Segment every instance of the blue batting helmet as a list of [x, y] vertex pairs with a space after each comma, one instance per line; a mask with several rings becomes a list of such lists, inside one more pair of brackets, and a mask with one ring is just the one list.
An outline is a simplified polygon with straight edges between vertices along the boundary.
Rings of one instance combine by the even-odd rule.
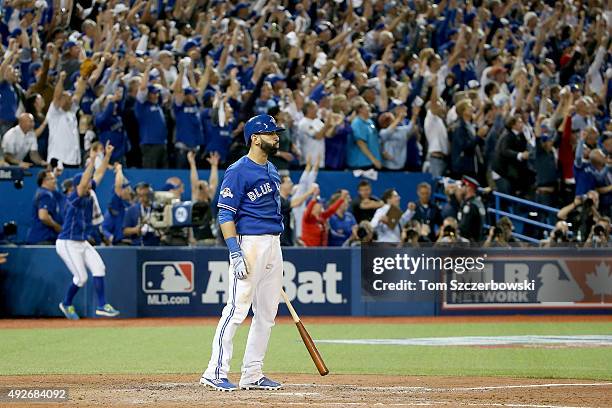
[[244, 136], [246, 145], [249, 146], [251, 140], [251, 136], [255, 134], [268, 133], [272, 133], [284, 131], [285, 129], [277, 125], [275, 119], [271, 116], [266, 114], [262, 114], [253, 117], [247, 121], [244, 127]]

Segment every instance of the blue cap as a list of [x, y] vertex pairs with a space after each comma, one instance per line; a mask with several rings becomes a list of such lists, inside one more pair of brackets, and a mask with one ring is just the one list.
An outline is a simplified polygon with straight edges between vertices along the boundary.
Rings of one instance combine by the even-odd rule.
[[208, 89], [206, 90], [205, 90], [202, 96], [203, 103], [209, 99], [211, 99], [215, 96], [215, 92], [212, 90]]
[[67, 50], [72, 47], [77, 45], [76, 42], [72, 41], [68, 41], [63, 44], [63, 50]]
[[148, 88], [147, 87], [149, 93], [159, 94], [161, 91], [161, 90], [158, 86], [154, 85], [149, 85]]
[[547, 142], [551, 140], [552, 140], [552, 136], [548, 134], [542, 134], [540, 138], [541, 142]]
[[235, 12], [233, 13], [238, 13], [239, 11], [243, 9], [247, 9], [249, 8], [249, 4], [247, 3], [238, 3], [240, 4], [236, 5], [233, 11]]
[[184, 94], [187, 95], [195, 95], [196, 93], [196, 89], [192, 87], [186, 87], [188, 88], [184, 88]]
[[10, 33], [10, 37], [16, 38], [22, 34], [22, 32], [21, 28], [16, 28]]
[[230, 63], [231, 64], [227, 64], [224, 70], [224, 72], [228, 73], [234, 68], [240, 68], [240, 66], [236, 64]]
[[161, 191], [169, 191], [174, 190], [179, 188], [180, 186], [174, 184], [169, 182], [166, 182], [162, 188], [161, 187]]
[[42, 64], [39, 62], [34, 62], [30, 64], [29, 69], [30, 74], [32, 74], [33, 75], [36, 70], [42, 67]]
[[325, 87], [322, 83], [315, 86], [308, 98], [318, 103], [324, 98], [329, 95], [325, 92]]
[[575, 74], [571, 76], [568, 83], [571, 85], [581, 84], [583, 81], [582, 77], [579, 75]]
[[269, 75], [266, 79], [266, 81], [270, 82], [271, 85], [273, 85], [280, 81], [284, 81], [287, 79], [282, 75], [278, 74], [276, 75]]
[[475, 18], [476, 17], [476, 13], [472, 12], [470, 13], [465, 14], [464, 18], [464, 22], [466, 25], [470, 25]]
[[192, 40], [187, 40], [183, 46], [183, 52], [187, 52], [191, 49], [197, 47], [197, 43], [196, 42]]
[[275, 119], [271, 116], [266, 114], [262, 114], [253, 117], [247, 121], [244, 127], [244, 136], [246, 145], [249, 146], [250, 144], [252, 135], [264, 133], [272, 133], [284, 131], [285, 129], [277, 125]]

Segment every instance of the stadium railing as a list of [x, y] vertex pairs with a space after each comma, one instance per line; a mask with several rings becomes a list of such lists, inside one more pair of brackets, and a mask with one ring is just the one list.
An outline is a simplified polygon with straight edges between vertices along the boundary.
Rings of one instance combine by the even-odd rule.
[[[548, 217], [542, 217], [542, 213], [547, 215], [552, 214], [555, 219], [559, 209], [507, 194], [495, 191], [489, 192], [493, 198], [493, 206], [487, 207], [487, 213], [493, 215], [496, 223], [501, 218], [505, 216], [509, 218], [515, 226], [516, 230], [512, 232], [512, 236], [522, 241], [538, 244], [541, 240], [523, 233], [526, 225], [539, 229], [545, 234], [555, 229], [555, 225], [529, 218], [524, 216], [526, 214], [532, 214], [540, 219], [548, 219]], [[434, 179], [437, 186], [457, 183], [459, 181], [446, 177], [439, 177]], [[435, 200], [442, 202], [447, 202], [448, 200], [445, 194], [438, 191], [432, 195]], [[515, 208], [520, 208], [520, 214], [515, 214]], [[488, 222], [483, 226], [488, 229], [490, 226]], [[487, 191], [481, 187], [480, 193]]]

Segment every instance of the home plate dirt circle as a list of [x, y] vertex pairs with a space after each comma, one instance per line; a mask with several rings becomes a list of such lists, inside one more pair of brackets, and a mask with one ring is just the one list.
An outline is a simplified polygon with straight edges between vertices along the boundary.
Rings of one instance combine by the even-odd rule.
[[[478, 377], [424, 377], [361, 375], [333, 375], [326, 376], [270, 373], [273, 378], [284, 382], [285, 388], [277, 391], [238, 391], [230, 393], [218, 392], [198, 384], [199, 374], [163, 375], [55, 375], [33, 376], [0, 376], [0, 387], [23, 387], [68, 388], [69, 402], [60, 404], [44, 403], [44, 407], [61, 406], [97, 407], [118, 406], [137, 406], [176, 407], [181, 406], [234, 407], [361, 407], [379, 406], [400, 407], [422, 406], [427, 407], [486, 407], [503, 406], [533, 408], [590, 407], [612, 406], [612, 382], [580, 380], [554, 380]], [[11, 403], [10, 406], [31, 406], [31, 403]]]

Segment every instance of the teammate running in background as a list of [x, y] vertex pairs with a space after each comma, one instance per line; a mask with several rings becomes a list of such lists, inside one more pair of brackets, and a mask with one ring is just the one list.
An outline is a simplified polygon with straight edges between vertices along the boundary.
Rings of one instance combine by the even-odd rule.
[[73, 304], [73, 299], [80, 288], [84, 286], [88, 278], [87, 269], [91, 271], [94, 278], [94, 284], [98, 302], [95, 315], [113, 317], [117, 316], [119, 312], [106, 302], [104, 291], [105, 266], [99, 254], [86, 239], [87, 228], [91, 226], [94, 202], [91, 193], [101, 181], [107, 168], [114, 147], [107, 143], [105, 150], [105, 154], [102, 165], [94, 172], [95, 152], [90, 152], [90, 159], [85, 171], [74, 176], [74, 190], [67, 196], [66, 205], [66, 213], [62, 230], [56, 242], [56, 250], [72, 274], [73, 279], [64, 299], [59, 305], [60, 310], [68, 319], [75, 320], [79, 319]]
[[263, 362], [279, 302], [282, 285], [283, 263], [280, 241], [280, 235], [283, 229], [280, 198], [280, 178], [276, 168], [267, 160], [279, 149], [279, 132], [284, 129], [278, 127], [273, 117], [268, 115], [258, 115], [246, 122], [244, 129], [245, 144], [250, 147], [249, 153], [235, 162], [225, 172], [218, 203], [219, 211], [219, 223], [230, 253], [230, 282], [228, 302], [224, 308], [213, 339], [211, 359], [199, 382], [220, 391], [233, 391], [238, 388], [228, 380], [229, 365], [232, 355], [234, 334], [247, 315], [252, 303], [254, 315], [248, 336], [239, 385], [242, 389], [262, 389], [273, 390], [281, 388], [281, 384], [265, 377], [262, 370]]

